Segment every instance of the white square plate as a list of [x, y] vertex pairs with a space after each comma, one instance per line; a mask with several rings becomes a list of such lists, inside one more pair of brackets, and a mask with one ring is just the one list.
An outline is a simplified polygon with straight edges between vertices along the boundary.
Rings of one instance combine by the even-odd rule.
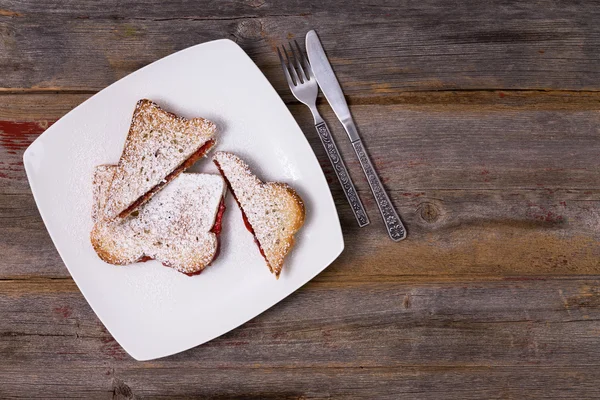
[[[24, 153], [24, 164], [34, 197], [51, 238], [77, 285], [97, 315], [117, 341], [134, 359], [147, 360], [174, 354], [206, 342], [244, 323], [280, 301], [314, 277], [338, 257], [344, 246], [339, 220], [330, 191], [316, 158], [302, 132], [277, 93], [243, 50], [230, 40], [219, 40], [188, 48], [164, 58], [135, 72], [103, 90], [70, 112], [44, 132]], [[213, 120], [219, 126], [218, 149], [236, 152], [245, 158], [262, 180], [287, 182], [299, 192], [306, 204], [306, 224], [296, 236], [296, 245], [289, 255], [279, 281], [270, 273], [250, 234], [244, 227], [240, 212], [232, 197], [228, 195], [221, 239], [221, 254], [215, 262], [198, 276], [188, 277], [154, 261], [120, 267], [106, 264], [97, 257], [90, 243], [92, 190], [91, 179], [94, 165], [118, 162], [135, 104], [141, 98], [151, 99], [166, 109], [184, 117], [200, 116]], [[193, 171], [218, 172], [210, 160], [205, 158], [193, 166]]]

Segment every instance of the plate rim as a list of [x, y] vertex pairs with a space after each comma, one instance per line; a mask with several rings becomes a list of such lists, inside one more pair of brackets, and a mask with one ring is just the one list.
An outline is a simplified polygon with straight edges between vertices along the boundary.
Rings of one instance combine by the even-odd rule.
[[285, 291], [273, 301], [268, 301], [269, 306], [257, 308], [261, 311], [252, 314], [247, 318], [242, 318], [232, 327], [207, 339], [190, 346], [186, 345], [180, 349], [173, 351], [161, 351], [155, 352], [149, 351], [145, 354], [140, 354], [137, 348], [127, 348], [113, 333], [103, 318], [97, 311], [82, 285], [74, 275], [64, 257], [55, 237], [58, 233], [51, 230], [48, 222], [50, 218], [47, 213], [40, 205], [41, 195], [35, 182], [34, 173], [31, 169], [30, 162], [35, 159], [35, 155], [31, 155], [32, 149], [38, 146], [44, 137], [51, 135], [60, 128], [60, 122], [71, 114], [76, 112], [87, 103], [106, 90], [118, 84], [125, 79], [137, 74], [159, 62], [184, 52], [190, 51], [206, 45], [222, 43], [228, 46], [233, 46], [238, 53], [250, 61], [251, 68], [258, 72], [266, 91], [271, 91], [282, 104], [290, 119], [298, 128], [318, 166], [321, 175], [325, 178], [324, 173], [309, 142], [302, 129], [271, 83], [257, 65], [239, 45], [230, 39], [224, 38], [193, 45], [156, 60], [143, 67], [136, 70], [105, 87], [79, 104], [56, 121], [33, 141], [23, 153], [23, 163], [30, 189], [33, 195], [36, 206], [51, 240], [70, 276], [73, 280], [89, 306], [108, 332], [131, 357], [138, 361], [146, 361], [165, 357], [183, 352], [206, 343], [233, 330], [265, 312], [304, 286], [327, 268], [338, 258], [345, 248], [345, 242], [338, 211], [329, 186], [324, 178], [328, 194], [327, 199], [335, 214], [335, 219], [334, 233], [340, 241], [336, 241], [337, 249], [332, 249], [332, 256], [330, 260], [323, 262], [323, 266], [318, 268], [304, 279], [300, 280], [293, 290]]

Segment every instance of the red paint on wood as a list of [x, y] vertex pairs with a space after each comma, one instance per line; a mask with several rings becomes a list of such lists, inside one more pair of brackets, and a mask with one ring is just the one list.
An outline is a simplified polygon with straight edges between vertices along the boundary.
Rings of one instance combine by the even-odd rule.
[[22, 122], [16, 121], [0, 121], [0, 145], [7, 150], [10, 154], [14, 154], [18, 151], [26, 149], [33, 141], [38, 136], [48, 128], [53, 123], [48, 121], [26, 121]]
[[112, 342], [105, 344], [101, 347], [101, 352], [106, 355], [116, 360], [124, 360], [126, 356], [126, 353], [116, 341], [112, 341]]
[[286, 335], [286, 333], [284, 332], [277, 332], [273, 334], [272, 335], [272, 339], [280, 339], [285, 337]]
[[[23, 161], [15, 162], [4, 162], [0, 161], [0, 178], [10, 179], [18, 177], [18, 174], [14, 173], [23, 173]], [[16, 152], [12, 151], [8, 151], [8, 154], [16, 154]]]
[[221, 342], [223, 346], [240, 346], [247, 345], [250, 343], [247, 341], [228, 341], [226, 342]]
[[543, 281], [547, 280], [545, 278], [537, 277], [506, 277], [502, 279], [506, 281]]
[[108, 343], [113, 342], [116, 340], [111, 336], [107, 337], [104, 337], [100, 338], [100, 341], [103, 343]]
[[527, 216], [533, 219], [540, 221], [552, 223], [560, 223], [564, 221], [564, 217], [548, 209], [543, 206], [537, 205], [529, 202], [529, 206], [531, 207], [527, 212]]
[[64, 306], [60, 307], [54, 308], [54, 312], [64, 318], [69, 318], [72, 314], [72, 308], [69, 306]]
[[490, 182], [490, 180], [488, 176], [490, 172], [486, 169], [482, 169], [482, 172], [481, 170], [480, 174], [485, 177], [484, 180], [484, 182]]
[[402, 196], [407, 197], [420, 197], [425, 195], [425, 192], [418, 192], [414, 193], [408, 192], [404, 192], [406, 193], [402, 193]]
[[100, 331], [106, 336], [100, 337], [100, 342], [103, 343], [100, 349], [101, 353], [112, 358], [116, 360], [122, 360], [126, 358], [126, 354], [125, 352], [103, 325], [99, 324], [100, 326]]
[[420, 158], [416, 160], [411, 160], [407, 161], [406, 166], [409, 168], [413, 168], [419, 166], [430, 166], [431, 164], [427, 162], [425, 162], [423, 158]]

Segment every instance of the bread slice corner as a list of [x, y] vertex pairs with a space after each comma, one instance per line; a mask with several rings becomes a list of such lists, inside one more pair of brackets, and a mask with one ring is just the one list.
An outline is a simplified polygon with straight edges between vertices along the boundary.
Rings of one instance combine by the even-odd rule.
[[214, 229], [220, 222], [224, 208], [225, 183], [220, 175], [187, 173], [179, 176], [131, 215], [121, 220], [107, 220], [103, 215], [108, 193], [106, 189], [117, 166], [97, 166], [94, 176], [94, 200], [92, 210], [94, 225], [90, 234], [91, 243], [98, 256], [105, 262], [116, 265], [123, 265], [154, 259], [169, 267], [188, 275], [198, 274], [218, 256], [219, 251], [218, 232]]
[[285, 258], [294, 245], [294, 236], [304, 224], [305, 216], [304, 202], [295, 190], [285, 183], [273, 182], [264, 183], [253, 174], [247, 163], [233, 153], [220, 151], [213, 156], [213, 160], [232, 192], [242, 212], [247, 227], [253, 234], [270, 271], [278, 278], [282, 270]]
[[164, 110], [151, 100], [141, 99], [136, 105], [122, 154], [114, 172], [114, 177], [108, 189], [110, 193], [103, 216], [112, 220], [125, 218], [148, 200], [163, 187], [205, 154], [214, 146], [216, 127], [214, 123], [203, 118], [184, 119]]

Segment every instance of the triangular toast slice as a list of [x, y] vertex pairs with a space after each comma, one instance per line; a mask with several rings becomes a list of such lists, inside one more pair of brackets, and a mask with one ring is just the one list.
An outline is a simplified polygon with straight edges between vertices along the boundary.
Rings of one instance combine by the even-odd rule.
[[122, 154], [114, 173], [114, 178], [108, 190], [110, 194], [104, 215], [108, 219], [124, 218], [147, 201], [164, 186], [205, 154], [215, 143], [216, 124], [203, 118], [185, 119], [163, 110], [155, 103], [144, 98], [137, 103]]
[[116, 166], [97, 166], [94, 176], [94, 200], [92, 214], [94, 225], [91, 234], [92, 245], [101, 259], [111, 264], [122, 265], [155, 259], [168, 266], [188, 275], [198, 274], [216, 258], [219, 249], [218, 238], [221, 228], [221, 220], [224, 210], [225, 183], [219, 175], [186, 173], [179, 176], [142, 206], [125, 219], [114, 221], [104, 219], [104, 212], [108, 197], [108, 188], [116, 170]]
[[294, 235], [303, 225], [305, 217], [304, 203], [298, 194], [286, 184], [272, 182], [262, 183], [251, 171], [247, 164], [241, 159], [232, 153], [224, 152], [217, 152], [212, 159], [226, 181], [240, 207], [247, 228], [253, 234], [261, 252], [270, 270], [278, 277], [282, 270], [284, 259], [294, 244]]

